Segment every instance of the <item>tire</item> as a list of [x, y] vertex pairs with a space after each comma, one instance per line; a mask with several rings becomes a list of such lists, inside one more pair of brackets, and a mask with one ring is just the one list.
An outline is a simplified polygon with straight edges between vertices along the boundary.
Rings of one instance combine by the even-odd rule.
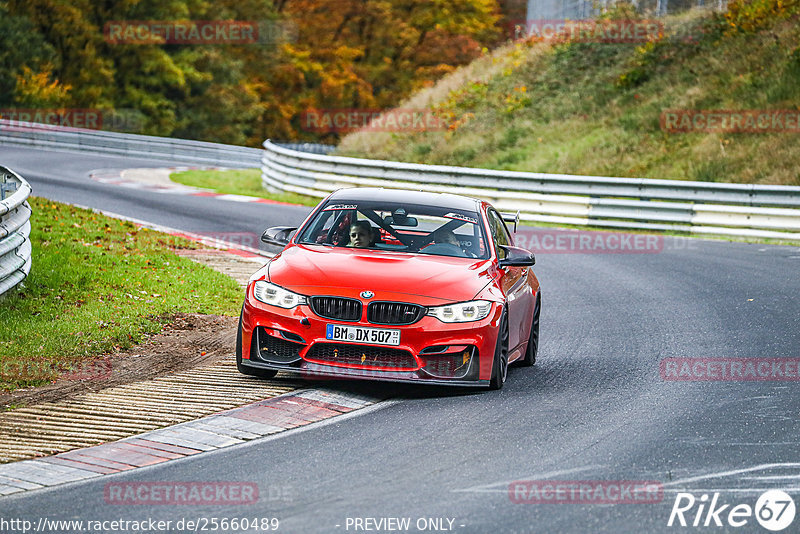
[[538, 352], [539, 336], [539, 329], [541, 306], [541, 292], [537, 296], [528, 344], [524, 357], [520, 361], [520, 366], [526, 367], [533, 366], [535, 363]]
[[236, 362], [238, 371], [243, 374], [268, 379], [273, 378], [277, 375], [277, 371], [268, 369], [262, 369], [249, 367], [242, 364], [242, 314], [240, 313], [239, 323], [237, 331], [236, 348]]
[[502, 313], [496, 347], [493, 359], [492, 370], [489, 387], [490, 390], [498, 390], [502, 388], [507, 377], [508, 365], [508, 346], [509, 336], [507, 312], [504, 308]]

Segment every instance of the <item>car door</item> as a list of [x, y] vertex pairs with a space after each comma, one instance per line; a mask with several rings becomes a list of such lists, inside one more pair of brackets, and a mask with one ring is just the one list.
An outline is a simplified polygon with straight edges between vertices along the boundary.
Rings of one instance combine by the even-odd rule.
[[[528, 339], [530, 322], [525, 320], [530, 316], [529, 310], [530, 306], [530, 288], [527, 282], [528, 267], [504, 267], [499, 269], [501, 289], [506, 296], [507, 302], [509, 326], [509, 356], [512, 357], [512, 351]], [[498, 259], [503, 259], [506, 253], [499, 245], [513, 245], [511, 237], [500, 215], [493, 209], [489, 209], [487, 213], [490, 229]]]

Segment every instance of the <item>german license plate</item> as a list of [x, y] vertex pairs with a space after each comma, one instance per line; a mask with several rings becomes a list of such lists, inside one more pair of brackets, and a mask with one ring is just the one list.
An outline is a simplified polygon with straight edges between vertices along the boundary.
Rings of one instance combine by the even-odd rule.
[[400, 344], [400, 330], [368, 328], [355, 326], [327, 324], [326, 339], [330, 340], [383, 345], [391, 345], [395, 346]]

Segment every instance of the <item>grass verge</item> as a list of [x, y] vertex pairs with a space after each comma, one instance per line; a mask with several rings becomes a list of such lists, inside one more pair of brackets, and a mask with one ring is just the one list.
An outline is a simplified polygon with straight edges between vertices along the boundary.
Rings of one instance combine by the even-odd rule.
[[257, 169], [232, 169], [230, 170], [192, 170], [172, 173], [170, 177], [173, 181], [184, 185], [208, 189], [224, 194], [232, 194], [258, 197], [285, 203], [297, 204], [314, 207], [318, 204], [321, 199], [289, 192], [271, 194], [263, 188], [261, 180], [261, 171]]
[[197, 244], [72, 206], [32, 197], [30, 203], [33, 209], [31, 238], [33, 253], [33, 269], [21, 288], [9, 292], [0, 302], [0, 390], [8, 391], [24, 387], [41, 385], [56, 379], [60, 373], [79, 369], [101, 355], [139, 343], [147, 335], [158, 332], [174, 313], [238, 314], [243, 296], [236, 282], [227, 276], [175, 254], [172, 249], [197, 248]]

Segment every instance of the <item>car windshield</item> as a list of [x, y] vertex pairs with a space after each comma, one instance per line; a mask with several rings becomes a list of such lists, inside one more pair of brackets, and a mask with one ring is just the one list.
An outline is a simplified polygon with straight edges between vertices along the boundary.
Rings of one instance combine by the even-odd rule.
[[488, 258], [485, 236], [478, 212], [444, 207], [387, 202], [330, 200], [304, 228], [297, 243], [304, 244], [361, 248], [375, 250], [388, 250], [396, 252], [470, 258]]

